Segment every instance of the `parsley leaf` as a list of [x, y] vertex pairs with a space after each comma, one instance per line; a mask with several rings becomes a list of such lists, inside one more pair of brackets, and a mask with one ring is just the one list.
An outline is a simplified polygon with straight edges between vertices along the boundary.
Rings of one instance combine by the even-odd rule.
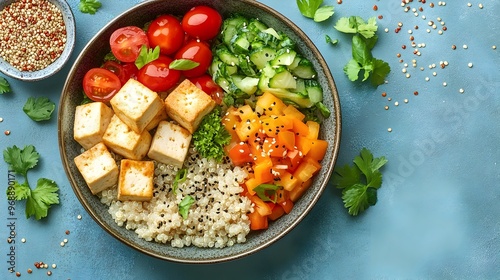
[[42, 178], [37, 181], [37, 187], [31, 192], [31, 196], [28, 197], [26, 204], [26, 217], [28, 218], [34, 215], [36, 220], [46, 217], [49, 209], [51, 205], [59, 203], [59, 197], [57, 193], [58, 189], [57, 185], [53, 180]]
[[270, 184], [261, 184], [254, 188], [254, 190], [258, 196], [263, 201], [268, 201], [276, 203], [277, 200], [276, 191], [280, 189], [280, 187], [276, 185]]
[[8, 164], [13, 171], [23, 176], [25, 180], [23, 184], [21, 184], [16, 180], [13, 185], [14, 189], [14, 195], [11, 189], [7, 189], [7, 195], [8, 199], [22, 200], [26, 200], [26, 208], [25, 212], [27, 219], [34, 215], [36, 220], [46, 217], [49, 209], [51, 205], [59, 203], [59, 198], [57, 193], [58, 188], [55, 182], [51, 180], [43, 178], [39, 179], [37, 183], [37, 187], [33, 190], [30, 188], [27, 176], [28, 171], [36, 166], [40, 156], [33, 145], [29, 145], [24, 147], [22, 150], [15, 146], [6, 148], [3, 152], [4, 161]]
[[36, 121], [40, 121], [49, 120], [55, 108], [55, 103], [51, 102], [48, 98], [44, 97], [32, 98], [34, 97], [29, 97], [24, 106], [23, 110], [32, 120]]
[[37, 164], [40, 156], [33, 145], [25, 146], [21, 151], [18, 147], [14, 145], [13, 147], [7, 147], [3, 152], [4, 161], [17, 173], [23, 175], [25, 178], [28, 170], [34, 168]]
[[362, 81], [366, 81], [371, 77], [370, 82], [375, 86], [383, 84], [387, 75], [390, 73], [390, 67], [388, 63], [382, 60], [374, 58], [371, 52], [379, 38], [375, 33], [377, 31], [376, 18], [370, 18], [367, 23], [361, 17], [355, 16], [340, 18], [334, 27], [338, 30], [345, 33], [353, 33], [354, 35], [352, 39], [352, 58], [344, 67], [344, 72], [350, 81], [355, 81], [360, 79], [361, 70], [363, 70], [362, 75]]
[[138, 69], [140, 69], [145, 65], [150, 62], [157, 59], [158, 58], [160, 54], [160, 49], [158, 45], [154, 49], [150, 49], [145, 45], [144, 44], [141, 48], [139, 55], [136, 60], [135, 64]]
[[100, 1], [96, 0], [80, 0], [79, 7], [79, 9], [82, 13], [95, 14], [100, 7], [101, 9], [102, 4]]
[[5, 78], [1, 77], [0, 78], [0, 94], [2, 94], [6, 93], [11, 92], [10, 84], [8, 82]]
[[334, 183], [338, 189], [342, 189], [342, 197], [345, 208], [347, 208], [349, 214], [354, 216], [365, 210], [370, 206], [376, 205], [377, 199], [377, 190], [382, 186], [382, 174], [379, 169], [383, 167], [387, 163], [387, 159], [384, 157], [374, 158], [372, 153], [368, 149], [364, 148], [360, 151], [360, 155], [354, 158], [352, 166], [348, 165], [343, 166], [336, 169], [333, 178]]
[[189, 209], [193, 203], [194, 205], [195, 200], [192, 196], [188, 195], [182, 199], [178, 206], [179, 208], [179, 214], [184, 218], [182, 219], [187, 219], [189, 210]]
[[338, 44], [338, 41], [340, 40], [336, 39], [332, 39], [329, 35], [325, 35], [325, 40], [327, 44], [331, 44], [334, 45]]
[[316, 22], [324, 21], [330, 18], [334, 13], [334, 7], [330, 5], [326, 5], [321, 7], [323, 0], [296, 0], [297, 5], [302, 15], [306, 17], [311, 18]]
[[216, 107], [211, 113], [204, 117], [199, 127], [194, 133], [192, 137], [194, 146], [197, 151], [202, 156], [206, 158], [212, 158], [220, 162], [225, 154], [224, 150], [224, 146], [228, 144], [232, 140], [230, 135], [222, 124], [221, 110], [220, 107]]
[[169, 66], [170, 69], [181, 70], [190, 70], [198, 66], [199, 64], [199, 63], [192, 60], [186, 59], [176, 59], [171, 62]]

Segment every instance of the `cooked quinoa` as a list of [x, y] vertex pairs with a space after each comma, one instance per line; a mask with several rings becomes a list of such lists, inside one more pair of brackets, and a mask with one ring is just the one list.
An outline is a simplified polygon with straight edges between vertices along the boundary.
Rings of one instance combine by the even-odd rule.
[[[111, 188], [100, 192], [101, 202], [109, 206], [109, 212], [117, 224], [137, 233], [139, 237], [149, 241], [164, 243], [169, 242], [171, 246], [176, 247], [190, 246], [222, 248], [246, 241], [246, 236], [250, 231], [250, 222], [247, 215], [253, 208], [250, 199], [239, 194], [244, 190], [240, 185], [248, 175], [247, 171], [240, 167], [235, 167], [231, 164], [229, 159], [225, 158], [222, 163], [218, 163], [214, 160], [202, 158], [191, 147], [184, 166], [187, 170], [186, 180], [179, 184], [174, 195], [172, 184], [179, 168], [161, 163], [155, 162], [154, 195], [151, 201], [147, 202], [128, 201], [122, 202], [117, 200], [117, 188]], [[178, 205], [187, 194], [195, 198], [195, 202], [189, 209], [187, 220], [183, 219], [179, 212]]]

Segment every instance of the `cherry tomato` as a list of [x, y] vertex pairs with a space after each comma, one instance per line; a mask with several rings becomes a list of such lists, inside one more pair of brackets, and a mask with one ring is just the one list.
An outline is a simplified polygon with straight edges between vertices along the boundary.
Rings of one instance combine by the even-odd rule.
[[137, 75], [139, 70], [135, 64], [136, 63], [126, 63], [122, 64], [122, 66], [124, 79], [127, 81], [130, 79], [137, 79]]
[[182, 26], [185, 32], [193, 37], [198, 38], [202, 40], [209, 40], [214, 38], [218, 35], [222, 22], [222, 16], [215, 10], [207, 6], [195, 6], [185, 14], [182, 21]]
[[149, 44], [147, 35], [141, 28], [134, 26], [126, 26], [118, 29], [114, 31], [110, 37], [110, 44], [111, 50], [114, 55], [119, 61], [126, 62], [134, 62], [139, 55], [142, 46], [145, 45], [149, 48]]
[[102, 68], [106, 69], [112, 72], [116, 75], [118, 76], [122, 85], [126, 83], [129, 79], [134, 78], [132, 79], [137, 79], [137, 74], [138, 70], [134, 63], [129, 63], [121, 64], [114, 61], [107, 61], [103, 64]]
[[158, 59], [152, 61], [147, 64], [140, 69], [137, 76], [137, 80], [152, 90], [156, 92], [161, 92], [166, 91], [173, 87], [180, 80], [181, 72], [178, 70], [170, 69], [169, 65], [172, 61], [172, 59], [166, 56], [161, 55]]
[[151, 47], [160, 46], [160, 53], [164, 55], [169, 55], [173, 54], [183, 45], [184, 37], [184, 31], [179, 20], [175, 17], [171, 15], [163, 15], [153, 20], [148, 28], [147, 34]]
[[183, 71], [184, 75], [189, 78], [203, 75], [207, 70], [211, 63], [212, 57], [212, 53], [210, 49], [206, 43], [193, 40], [182, 46], [180, 50], [175, 54], [175, 59], [188, 59], [193, 61], [199, 63], [199, 65], [192, 69]]
[[224, 93], [223, 89], [216, 83], [212, 80], [212, 78], [207, 74], [205, 74], [197, 77], [189, 78], [189, 80], [199, 88], [203, 90], [206, 93], [211, 96], [212, 99], [218, 104], [222, 104]]
[[107, 102], [118, 92], [122, 85], [118, 77], [112, 72], [106, 69], [102, 68], [91, 68], [85, 75], [83, 81], [83, 88], [85, 93], [91, 100], [96, 101]]

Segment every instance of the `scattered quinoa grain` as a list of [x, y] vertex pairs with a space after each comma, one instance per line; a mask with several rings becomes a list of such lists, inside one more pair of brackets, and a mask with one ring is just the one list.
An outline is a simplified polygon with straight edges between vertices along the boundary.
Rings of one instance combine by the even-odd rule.
[[408, 99], [404, 99], [404, 102], [407, 103], [410, 101]]
[[80, 216], [79, 214], [77, 217], [78, 220], [81, 220], [82, 218], [81, 214]]
[[65, 232], [66, 235], [69, 235], [70, 233], [69, 229], [68, 231], [67, 229]]
[[10, 135], [11, 133], [11, 131], [9, 130], [5, 130], [4, 133], [6, 136]]
[[483, 3], [482, 5], [481, 3], [477, 6], [481, 9], [483, 9], [484, 5], [483, 7]]
[[65, 243], [64, 242], [60, 242], [60, 246], [63, 247], [65, 246]]
[[387, 130], [388, 132], [392, 132], [392, 128], [388, 128]]
[[385, 105], [387, 106], [384, 106], [385, 111], [386, 110], [389, 110], [389, 106]]
[[496, 45], [493, 45], [492, 48], [494, 50], [496, 50], [497, 46], [496, 48]]
[[25, 243], [26, 241], [25, 237], [24, 239], [23, 237], [21, 240], [22, 243]]
[[464, 93], [464, 89], [462, 88], [460, 88], [459, 91], [459, 93]]
[[452, 50], [456, 50], [456, 45], [453, 45], [451, 46]]
[[443, 82], [443, 86], [446, 87], [447, 85], [447, 83], [445, 82]]
[[468, 67], [471, 68], [473, 67], [473, 63], [469, 62], [471, 63], [468, 63]]
[[27, 271], [28, 274], [31, 274], [32, 273], [32, 269], [30, 268], [28, 268]]
[[49, 271], [47, 271], [47, 275], [50, 276], [52, 275], [52, 273], [49, 269]]
[[465, 43], [463, 46], [463, 49], [468, 49], [468, 47]]
[[51, 265], [51, 266], [54, 270], [57, 266], [55, 263]]

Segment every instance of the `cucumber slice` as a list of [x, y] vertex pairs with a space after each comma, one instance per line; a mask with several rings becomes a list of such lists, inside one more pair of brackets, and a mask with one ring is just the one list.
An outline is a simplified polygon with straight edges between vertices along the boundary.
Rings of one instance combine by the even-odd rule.
[[257, 87], [259, 82], [259, 78], [255, 78], [242, 76], [238, 75], [234, 75], [230, 77], [234, 83], [239, 89], [245, 93], [250, 95], [254, 94], [257, 90]]
[[297, 66], [293, 68], [292, 73], [296, 76], [300, 78], [306, 79], [310, 79], [315, 78], [317, 73], [314, 69], [313, 64], [308, 60], [304, 58], [302, 58], [299, 62]]
[[250, 43], [247, 38], [247, 34], [242, 32], [237, 34], [231, 39], [231, 47], [233, 51], [237, 54], [246, 53], [248, 53], [250, 47]]
[[231, 52], [226, 46], [222, 45], [220, 45], [215, 51], [215, 55], [224, 63], [229, 65], [234, 66], [238, 64], [238, 57]]
[[263, 69], [268, 62], [272, 60], [276, 57], [276, 52], [273, 48], [264, 47], [259, 49], [258, 49], [250, 54], [250, 59], [255, 66], [259, 69]]
[[225, 20], [223, 25], [221, 35], [222, 33], [222, 40], [226, 45], [230, 46], [232, 38], [240, 31], [242, 27], [247, 26], [248, 22], [246, 18], [241, 16], [235, 16], [226, 20]]
[[291, 50], [287, 48], [283, 49], [280, 49], [277, 53], [275, 59], [272, 60], [271, 65], [275, 66], [282, 65], [288, 66], [292, 64], [293, 63], [297, 53], [293, 50]]
[[308, 95], [311, 102], [316, 103], [321, 102], [323, 99], [323, 93], [322, 89], [319, 84], [316, 80], [305, 80], [305, 87]]
[[269, 79], [269, 86], [272, 88], [291, 89], [295, 89], [297, 86], [296, 81], [294, 77], [289, 71], [284, 68], [282, 68], [277, 70], [275, 75]]
[[256, 70], [253, 69], [253, 65], [250, 60], [249, 56], [243, 55], [243, 54], [238, 56], [238, 65], [240, 69], [245, 75], [253, 77], [257, 76], [257, 74]]

